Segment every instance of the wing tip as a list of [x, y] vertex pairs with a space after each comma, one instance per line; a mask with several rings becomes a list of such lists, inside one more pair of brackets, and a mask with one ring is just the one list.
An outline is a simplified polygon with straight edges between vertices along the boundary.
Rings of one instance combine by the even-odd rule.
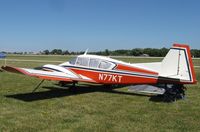
[[16, 73], [24, 74], [22, 71], [15, 67], [9, 66], [2, 66], [1, 68], [5, 71]]

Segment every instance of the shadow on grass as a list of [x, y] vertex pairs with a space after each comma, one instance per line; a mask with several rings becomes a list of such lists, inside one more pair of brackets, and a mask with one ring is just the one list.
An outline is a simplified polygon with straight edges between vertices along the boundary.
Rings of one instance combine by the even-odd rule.
[[18, 94], [10, 95], [5, 95], [6, 97], [11, 98], [12, 98], [28, 102], [42, 100], [56, 98], [70, 96], [82, 94], [88, 93], [99, 92], [110, 93], [115, 94], [128, 95], [143, 96], [147, 96], [145, 95], [144, 95], [133, 93], [121, 91], [115, 90], [113, 89], [121, 88], [125, 86], [111, 87], [106, 87], [102, 85], [79, 85], [81, 86], [72, 87], [74, 88], [70, 87], [63, 88], [54, 86], [55, 87], [41, 87], [49, 90], [47, 91], [42, 91], [31, 93], [33, 92], [27, 93]]
[[149, 98], [149, 101], [156, 102], [166, 102], [167, 104], [167, 101], [164, 101], [164, 99], [163, 95], [156, 95], [158, 96], [153, 96]]

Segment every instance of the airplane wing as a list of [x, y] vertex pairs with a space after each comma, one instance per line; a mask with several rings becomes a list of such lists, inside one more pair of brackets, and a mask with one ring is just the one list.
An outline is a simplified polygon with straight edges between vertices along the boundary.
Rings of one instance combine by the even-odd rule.
[[[87, 82], [96, 83], [95, 81], [89, 78], [88, 78], [81, 76], [74, 74], [76, 73], [68, 74], [66, 72], [58, 71], [60, 70], [56, 71], [53, 71], [39, 70], [34, 69], [22, 68], [7, 66], [2, 66], [2, 69], [9, 72], [18, 73], [41, 79], [48, 80], [61, 81], [72, 82], [76, 81], [81, 82]], [[69, 70], [68, 72], [70, 72]]]

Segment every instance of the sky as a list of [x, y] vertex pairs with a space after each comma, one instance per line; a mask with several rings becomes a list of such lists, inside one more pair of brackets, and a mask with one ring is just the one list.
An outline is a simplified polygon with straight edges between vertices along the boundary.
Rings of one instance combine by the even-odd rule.
[[85, 49], [89, 49], [89, 51], [98, 51], [107, 49], [112, 50], [121, 49], [144, 48], [160, 48], [164, 47], [169, 48], [174, 43], [180, 43], [189, 44], [193, 48], [200, 49], [200, 0], [0, 0], [0, 51], [31, 51], [35, 52], [42, 51], [46, 49], [51, 50], [57, 48], [64, 50], [75, 51], [84, 51]]

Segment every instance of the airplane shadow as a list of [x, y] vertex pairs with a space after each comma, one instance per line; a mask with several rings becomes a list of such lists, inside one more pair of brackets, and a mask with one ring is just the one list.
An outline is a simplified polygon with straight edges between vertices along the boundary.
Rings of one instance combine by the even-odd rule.
[[5, 95], [5, 97], [9, 98], [13, 98], [19, 100], [25, 101], [26, 102], [30, 102], [35, 101], [48, 99], [57, 98], [63, 97], [76, 95], [90, 93], [96, 92], [100, 92], [116, 94], [126, 95], [141, 96], [146, 96], [148, 95], [144, 95], [133, 93], [123, 91], [115, 90], [116, 89], [124, 87], [125, 86], [110, 87], [106, 87], [102, 85], [90, 85], [86, 84], [88, 85], [83, 85], [77, 86], [72, 89], [69, 88], [71, 87], [66, 87], [64, 88], [55, 86], [49, 87], [42, 86], [44, 87], [41, 87], [49, 90], [47, 91], [40, 91], [32, 93], [33, 92], [28, 93], [24, 93], [9, 95]]

